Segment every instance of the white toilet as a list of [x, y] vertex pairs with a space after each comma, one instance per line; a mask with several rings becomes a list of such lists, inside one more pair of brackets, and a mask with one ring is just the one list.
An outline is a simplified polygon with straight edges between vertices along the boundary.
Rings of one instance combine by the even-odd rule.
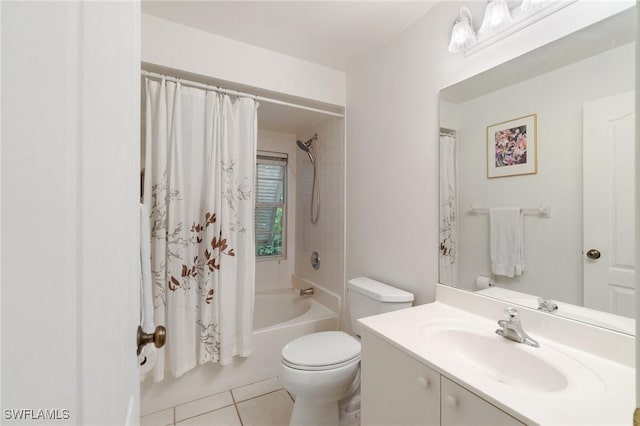
[[[284, 387], [296, 397], [289, 426], [316, 426], [325, 425], [330, 426], [359, 424], [359, 394], [360, 386], [359, 365], [361, 349], [359, 339], [341, 331], [328, 331], [309, 334], [296, 339], [284, 346], [281, 353], [280, 379]], [[352, 328], [358, 336], [360, 328], [356, 319], [410, 307], [414, 298], [413, 294], [365, 277], [351, 279], [347, 284], [347, 300]]]

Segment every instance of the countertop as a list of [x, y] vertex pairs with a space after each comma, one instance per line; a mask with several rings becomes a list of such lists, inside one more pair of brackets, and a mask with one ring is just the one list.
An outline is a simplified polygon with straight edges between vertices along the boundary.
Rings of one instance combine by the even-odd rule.
[[[526, 424], [555, 425], [631, 425], [635, 406], [635, 369], [627, 365], [568, 346], [540, 335], [529, 333], [552, 357], [578, 365], [587, 374], [569, 375], [568, 385], [563, 389], [555, 391], [539, 391], [500, 382], [464, 364], [446, 348], [436, 347], [429, 342], [426, 323], [434, 321], [455, 327], [469, 327], [470, 331], [492, 335], [497, 328], [497, 318], [493, 321], [481, 316], [439, 302], [435, 302], [407, 309], [369, 317], [359, 320], [366, 329], [442, 374], [458, 383]], [[542, 353], [538, 349], [517, 343], [511, 343], [523, 346], [522, 350], [537, 356]], [[589, 327], [584, 327], [585, 340], [589, 338]], [[523, 321], [524, 330], [528, 329]]]

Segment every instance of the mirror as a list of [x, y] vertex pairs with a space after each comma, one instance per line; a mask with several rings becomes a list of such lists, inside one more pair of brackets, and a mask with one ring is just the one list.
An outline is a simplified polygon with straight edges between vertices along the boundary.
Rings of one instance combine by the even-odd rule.
[[[635, 299], [634, 276], [635, 214], [634, 187], [635, 7], [440, 91], [440, 283], [534, 308], [635, 335]], [[514, 212], [496, 209], [505, 207], [521, 209]], [[549, 299], [541, 305], [539, 298]]]

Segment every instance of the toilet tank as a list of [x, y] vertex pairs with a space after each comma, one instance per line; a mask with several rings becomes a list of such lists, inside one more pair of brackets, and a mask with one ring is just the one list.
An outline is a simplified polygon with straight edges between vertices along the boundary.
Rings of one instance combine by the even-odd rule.
[[353, 278], [347, 282], [347, 301], [349, 308], [351, 327], [356, 334], [360, 336], [360, 326], [357, 319], [388, 312], [411, 307], [414, 299], [414, 294], [366, 277]]

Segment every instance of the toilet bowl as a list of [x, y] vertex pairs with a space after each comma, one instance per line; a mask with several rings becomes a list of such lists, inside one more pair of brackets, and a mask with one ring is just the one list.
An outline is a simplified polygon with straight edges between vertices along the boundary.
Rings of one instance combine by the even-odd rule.
[[329, 331], [309, 334], [294, 340], [283, 348], [279, 376], [283, 386], [296, 398], [290, 422], [290, 426], [309, 425], [327, 425], [336, 426], [339, 422], [339, 401], [350, 395], [357, 386], [359, 379], [360, 343], [357, 339], [341, 331]]
[[[359, 405], [360, 377], [359, 373], [361, 349], [359, 339], [341, 331], [330, 331], [309, 334], [296, 339], [284, 346], [281, 353], [281, 361], [279, 378], [282, 384], [294, 397], [295, 401], [289, 426], [359, 426]], [[347, 301], [349, 306], [352, 329], [358, 335], [360, 327], [356, 319], [377, 314], [410, 307], [414, 298], [413, 294], [362, 276], [347, 282]]]

